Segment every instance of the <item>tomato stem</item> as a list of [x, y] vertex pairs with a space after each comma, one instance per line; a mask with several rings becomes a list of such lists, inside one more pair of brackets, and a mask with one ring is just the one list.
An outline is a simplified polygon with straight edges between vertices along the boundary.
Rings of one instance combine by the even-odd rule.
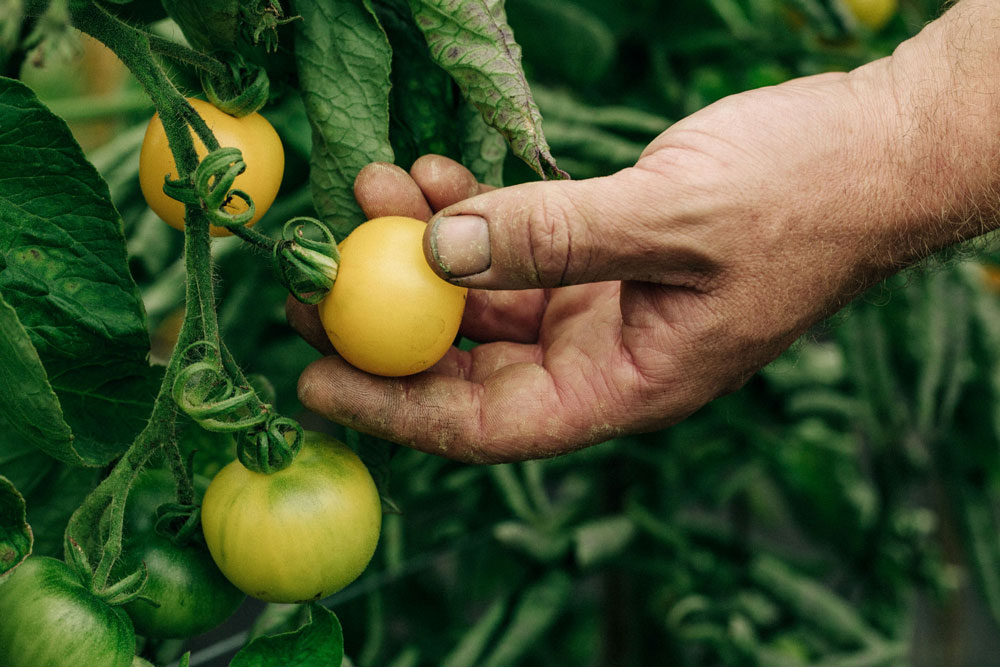
[[215, 77], [225, 77], [229, 75], [229, 70], [223, 62], [209, 55], [199, 52], [161, 36], [146, 32], [152, 52], [159, 54], [176, 61], [191, 65], [200, 69]]
[[232, 233], [243, 241], [260, 250], [270, 252], [276, 241], [272, 237], [257, 231], [250, 227], [242, 226], [228, 228]]
[[[182, 465], [175, 465], [181, 456], [176, 443], [177, 404], [172, 400], [171, 389], [184, 361], [182, 351], [197, 339], [219, 340], [212, 283], [209, 222], [199, 206], [187, 204], [185, 233], [186, 313], [174, 352], [169, 360], [147, 425], [107, 476], [73, 514], [67, 526], [65, 547], [69, 556], [73, 535], [92, 553], [98, 552], [94, 541], [104, 538], [94, 576], [94, 588], [105, 588], [113, 565], [121, 551], [123, 512], [128, 491], [138, 473], [157, 451], [164, 450], [178, 481], [178, 495], [181, 500], [193, 498], [193, 487]], [[193, 128], [208, 148], [219, 147], [213, 134], [172, 83], [152, 56], [149, 35], [122, 22], [94, 3], [73, 9], [72, 20], [75, 25], [109, 47], [133, 73], [149, 95], [160, 116], [181, 179], [189, 180], [199, 162], [189, 127]]]
[[[169, 360], [147, 425], [108, 475], [74, 513], [66, 529], [66, 550], [75, 535], [92, 554], [101, 554], [94, 574], [94, 589], [105, 589], [113, 566], [121, 552], [123, 516], [128, 491], [139, 472], [158, 451], [163, 450], [178, 483], [178, 498], [183, 504], [193, 501], [194, 493], [190, 478], [184, 468], [176, 441], [176, 423], [178, 408], [173, 393], [178, 377], [188, 363], [187, 351], [200, 342], [218, 350], [220, 369], [230, 386], [248, 398], [232, 409], [239, 412], [237, 422], [273, 424], [276, 416], [259, 398], [221, 340], [214, 294], [209, 216], [200, 204], [188, 200], [185, 204], [184, 250], [186, 311], [175, 348]], [[96, 3], [74, 7], [71, 17], [74, 25], [103, 43], [115, 53], [135, 76], [150, 97], [159, 115], [181, 183], [194, 185], [194, 177], [200, 163], [191, 132], [195, 133], [211, 154], [219, 150], [219, 143], [208, 126], [173, 84], [153, 55], [153, 51], [170, 51], [169, 55], [190, 58], [190, 54], [119, 20]], [[202, 65], [212, 62], [202, 58]], [[256, 233], [246, 233], [254, 239]]]

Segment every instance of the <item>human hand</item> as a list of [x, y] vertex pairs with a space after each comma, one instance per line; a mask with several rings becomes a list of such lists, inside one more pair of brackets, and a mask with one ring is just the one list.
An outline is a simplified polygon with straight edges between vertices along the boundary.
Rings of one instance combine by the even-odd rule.
[[[937, 151], [937, 144], [915, 135], [909, 74], [926, 69], [925, 51], [912, 49], [847, 74], [825, 74], [730, 97], [674, 125], [648, 147], [635, 167], [604, 178], [575, 182], [530, 183], [485, 193], [465, 169], [445, 158], [426, 156], [409, 173], [388, 165], [371, 165], [358, 176], [355, 193], [367, 217], [396, 214], [432, 220], [424, 241], [429, 263], [446, 278], [471, 288], [462, 334], [483, 344], [468, 352], [454, 349], [429, 372], [402, 378], [380, 378], [358, 371], [334, 355], [309, 365], [299, 381], [303, 404], [330, 419], [425, 451], [471, 462], [506, 461], [557, 455], [622, 434], [657, 429], [679, 421], [715, 397], [736, 389], [813, 325], [878, 280], [946, 244], [976, 232], [961, 223], [975, 206], [960, 191], [978, 178], [978, 171], [929, 188], [920, 165]], [[320, 349], [330, 349], [314, 310], [291, 302], [288, 319]], [[966, 161], [951, 161], [952, 171], [966, 168]]]

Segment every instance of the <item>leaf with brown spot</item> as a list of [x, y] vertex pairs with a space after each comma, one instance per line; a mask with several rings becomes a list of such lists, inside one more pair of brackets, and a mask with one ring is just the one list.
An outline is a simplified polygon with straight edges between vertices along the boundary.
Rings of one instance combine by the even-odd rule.
[[486, 122], [504, 136], [515, 153], [543, 178], [568, 179], [568, 174], [558, 168], [543, 134], [541, 115], [533, 99], [521, 62], [521, 50], [507, 21], [502, 0], [409, 0], [417, 24], [424, 34], [434, 60], [454, 78], [465, 96], [479, 111]]

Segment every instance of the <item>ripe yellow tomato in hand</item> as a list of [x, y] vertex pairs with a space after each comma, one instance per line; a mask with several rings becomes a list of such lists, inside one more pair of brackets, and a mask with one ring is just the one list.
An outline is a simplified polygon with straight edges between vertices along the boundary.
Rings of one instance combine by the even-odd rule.
[[[271, 206], [279, 190], [284, 170], [284, 153], [280, 138], [269, 122], [257, 112], [240, 118], [229, 115], [207, 102], [195, 99], [187, 100], [214, 133], [221, 147], [239, 148], [247, 166], [245, 171], [236, 178], [232, 187], [247, 192], [255, 203], [255, 215], [247, 225], [255, 224]], [[139, 176], [141, 190], [148, 204], [158, 216], [171, 226], [181, 231], [184, 227], [184, 205], [163, 192], [164, 178], [178, 178], [176, 166], [159, 116], [154, 114], [147, 128], [141, 148]], [[228, 206], [233, 214], [246, 210], [246, 204], [235, 197]], [[207, 154], [205, 147], [191, 131], [199, 158]], [[212, 236], [227, 236], [232, 234], [223, 227], [211, 226]]]
[[445, 282], [428, 265], [422, 249], [422, 241], [426, 223], [412, 218], [389, 216], [370, 220], [357, 227], [339, 246], [341, 256], [339, 270], [332, 289], [319, 306], [319, 314], [327, 334], [338, 353], [355, 367], [373, 374], [394, 377], [421, 372], [436, 363], [451, 347], [462, 319], [468, 289]]

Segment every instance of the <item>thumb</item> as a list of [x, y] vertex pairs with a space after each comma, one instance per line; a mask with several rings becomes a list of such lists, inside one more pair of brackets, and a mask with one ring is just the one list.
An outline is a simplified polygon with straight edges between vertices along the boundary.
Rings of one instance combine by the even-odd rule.
[[424, 237], [424, 250], [428, 262], [439, 275], [455, 284], [482, 289], [512, 289], [561, 286], [589, 282], [639, 278], [648, 279], [651, 249], [642, 237], [650, 233], [652, 225], [636, 217], [636, 211], [656, 209], [651, 205], [640, 206], [635, 196], [649, 196], [649, 175], [632, 169], [606, 177], [575, 181], [552, 181], [521, 184], [487, 192], [445, 208], [431, 219]]

